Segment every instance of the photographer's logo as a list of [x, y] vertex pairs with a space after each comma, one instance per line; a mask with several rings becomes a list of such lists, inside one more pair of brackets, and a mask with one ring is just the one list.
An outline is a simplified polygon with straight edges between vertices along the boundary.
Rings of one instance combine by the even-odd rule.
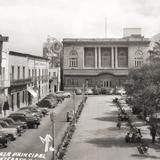
[[43, 144], [45, 144], [45, 150], [43, 151], [47, 152], [50, 151], [54, 151], [54, 148], [52, 147], [53, 139], [48, 133], [45, 138], [44, 138], [40, 136], [40, 139]]

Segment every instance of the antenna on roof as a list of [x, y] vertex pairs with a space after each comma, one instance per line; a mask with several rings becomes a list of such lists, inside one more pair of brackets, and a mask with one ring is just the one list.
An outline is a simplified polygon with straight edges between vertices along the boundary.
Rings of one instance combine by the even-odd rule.
[[105, 17], [105, 38], [107, 38], [107, 17]]

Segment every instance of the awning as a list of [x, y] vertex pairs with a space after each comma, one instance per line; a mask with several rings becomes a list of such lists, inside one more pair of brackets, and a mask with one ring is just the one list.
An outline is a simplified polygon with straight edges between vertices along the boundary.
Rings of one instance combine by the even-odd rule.
[[32, 89], [27, 89], [28, 92], [34, 97], [38, 97], [38, 96], [37, 92]]

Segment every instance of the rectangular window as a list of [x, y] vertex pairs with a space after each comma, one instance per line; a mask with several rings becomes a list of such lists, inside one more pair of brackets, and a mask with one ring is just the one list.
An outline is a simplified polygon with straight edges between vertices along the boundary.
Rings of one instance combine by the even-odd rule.
[[101, 67], [111, 67], [111, 48], [101, 48]]
[[11, 106], [13, 112], [14, 110], [14, 95], [12, 93], [11, 98]]
[[32, 77], [34, 77], [34, 69], [32, 69]]
[[39, 68], [39, 78], [41, 75], [41, 70]]
[[53, 72], [53, 76], [56, 77], [56, 72]]
[[124, 47], [121, 47], [117, 48], [117, 50], [118, 54], [117, 52], [118, 63], [118, 67], [128, 67], [128, 48]]
[[30, 79], [31, 75], [31, 71], [32, 70], [28, 69], [28, 76]]
[[22, 101], [24, 104], [25, 100], [25, 91], [22, 91]]
[[11, 79], [14, 80], [14, 66], [12, 66], [11, 71]]
[[25, 79], [25, 67], [23, 67], [23, 79]]
[[69, 58], [69, 67], [77, 67], [78, 65], [78, 58]]
[[17, 69], [17, 79], [20, 79], [20, 66], [18, 66]]
[[84, 48], [84, 66], [87, 67], [95, 67], [95, 48], [90, 48], [92, 47], [88, 48]]

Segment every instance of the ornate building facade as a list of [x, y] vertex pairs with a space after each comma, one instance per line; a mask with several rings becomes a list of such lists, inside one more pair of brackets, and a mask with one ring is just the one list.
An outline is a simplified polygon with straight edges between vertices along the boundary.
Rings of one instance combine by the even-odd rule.
[[[147, 58], [149, 55], [147, 51], [150, 43], [150, 39], [142, 37], [138, 30], [134, 29], [130, 30], [126, 28], [125, 33], [123, 38], [115, 38], [79, 39], [73, 39], [69, 38], [67, 39], [63, 39], [63, 55], [64, 89], [69, 90], [73, 89], [74, 87], [79, 88], [83, 88], [86, 84], [90, 88], [98, 87], [99, 88], [112, 88], [117, 87], [122, 85], [126, 78], [128, 74], [128, 69], [136, 67], [141, 67], [145, 63]], [[128, 31], [132, 31], [131, 33]]]

